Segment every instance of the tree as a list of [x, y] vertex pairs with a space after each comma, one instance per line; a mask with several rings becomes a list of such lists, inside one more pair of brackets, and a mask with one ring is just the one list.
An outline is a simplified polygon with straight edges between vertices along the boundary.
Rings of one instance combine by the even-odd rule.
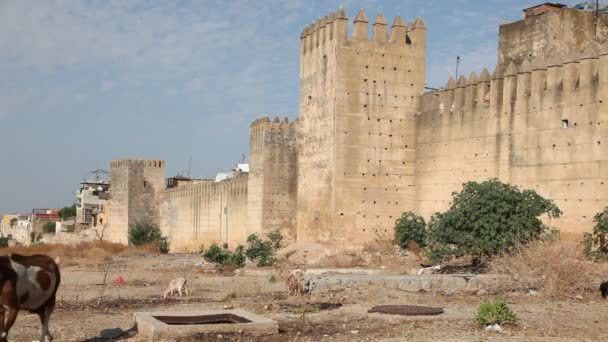
[[62, 221], [63, 220], [64, 221], [68, 219], [73, 218], [76, 216], [76, 206], [75, 204], [69, 207], [65, 207], [59, 210], [59, 215]]
[[480, 182], [471, 182], [465, 183], [461, 192], [452, 194], [453, 198], [452, 205], [448, 211], [434, 214], [429, 223], [429, 240], [430, 244], [429, 257], [437, 261], [454, 256], [471, 255], [475, 265], [484, 257], [491, 256], [520, 244], [539, 239], [549, 230], [538, 217], [545, 214], [552, 218], [558, 218], [561, 213], [560, 209], [550, 200], [545, 199], [532, 190], [521, 191], [515, 186], [503, 183], [496, 179]]
[[42, 229], [44, 233], [55, 233], [56, 229], [56, 222], [48, 222], [43, 225]]
[[427, 236], [426, 225], [424, 218], [411, 212], [404, 212], [400, 218], [396, 220], [394, 233], [395, 239], [401, 248], [407, 249], [411, 242], [416, 242], [421, 247], [425, 246]]

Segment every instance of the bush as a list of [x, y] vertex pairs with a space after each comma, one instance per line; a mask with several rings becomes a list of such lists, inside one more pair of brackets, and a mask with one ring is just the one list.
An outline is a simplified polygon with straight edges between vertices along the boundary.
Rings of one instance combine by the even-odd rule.
[[236, 268], [240, 268], [244, 267], [246, 262], [246, 258], [244, 252], [244, 247], [241, 245], [237, 245], [237, 246], [232, 252], [230, 255], [228, 260], [229, 264], [235, 266]]
[[278, 229], [271, 232], [267, 235], [269, 240], [272, 242], [272, 246], [275, 251], [283, 247], [283, 240], [284, 238], [281, 232]]
[[56, 230], [56, 222], [48, 222], [43, 225], [42, 229], [44, 233], [54, 233]]
[[204, 251], [203, 256], [204, 260], [208, 262], [219, 264], [225, 264], [228, 258], [227, 252], [224, 250], [218, 245], [214, 243], [215, 244], [212, 244], [208, 250]]
[[129, 227], [128, 231], [129, 245], [136, 246], [140, 246], [148, 244], [155, 244], [158, 251], [161, 253], [165, 254], [169, 252], [169, 244], [166, 237], [163, 236], [158, 226], [148, 221], [140, 221], [142, 222], [137, 222], [133, 225]]
[[0, 247], [8, 247], [8, 243], [9, 239], [8, 237], [0, 237]]
[[510, 308], [504, 299], [498, 299], [494, 301], [487, 301], [483, 303], [479, 306], [477, 314], [475, 320], [476, 323], [483, 327], [490, 325], [496, 324], [500, 324], [515, 323], [517, 319], [515, 314]]
[[481, 183], [473, 182], [465, 183], [461, 192], [452, 194], [453, 198], [452, 205], [448, 211], [434, 214], [431, 218], [428, 232], [430, 250], [428, 256], [435, 261], [439, 261], [456, 256], [471, 255], [474, 264], [478, 264], [481, 258], [491, 256], [519, 245], [542, 238], [549, 231], [538, 217], [544, 214], [554, 218], [559, 217], [561, 210], [550, 200], [545, 199], [532, 190], [521, 191], [515, 186], [493, 179]]
[[231, 265], [237, 268], [241, 268], [245, 266], [245, 262], [244, 247], [239, 244], [233, 251], [229, 251], [227, 244], [224, 244], [224, 248], [222, 248], [217, 244], [215, 243], [210, 246], [210, 248], [203, 253], [203, 258], [208, 262], [209, 262], [221, 265]]
[[162, 254], [166, 254], [169, 253], [169, 242], [167, 237], [164, 236], [157, 240], [158, 251]]
[[411, 242], [417, 243], [419, 247], [424, 247], [427, 237], [426, 224], [423, 217], [417, 215], [412, 212], [404, 212], [401, 217], [396, 220], [394, 233], [396, 241], [402, 249], [407, 249]]
[[76, 228], [75, 225], [71, 225], [66, 227], [66, 232], [71, 233], [73, 233], [74, 232]]
[[595, 225], [591, 234], [585, 233], [582, 243], [583, 249], [586, 255], [594, 259], [608, 259], [608, 207], [601, 212], [596, 214], [594, 218]]
[[158, 226], [148, 221], [143, 221], [141, 222], [137, 222], [133, 225], [129, 227], [128, 231], [129, 243], [131, 245], [138, 246], [159, 241], [162, 237], [160, 229]]
[[274, 262], [274, 253], [273, 242], [269, 240], [264, 240], [260, 238], [257, 234], [251, 234], [247, 239], [247, 243], [248, 245], [245, 254], [251, 261], [256, 261], [258, 266], [271, 266]]

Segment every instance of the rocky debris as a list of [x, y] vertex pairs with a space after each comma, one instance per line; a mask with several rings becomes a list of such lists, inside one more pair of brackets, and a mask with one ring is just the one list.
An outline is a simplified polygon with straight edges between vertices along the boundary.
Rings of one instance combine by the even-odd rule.
[[311, 309], [316, 311], [327, 310], [331, 310], [336, 309], [342, 307], [342, 303], [320, 302], [316, 302], [318, 303], [296, 304], [284, 303], [280, 304], [280, 308], [292, 310], [304, 308]]
[[368, 313], [379, 313], [395, 315], [414, 316], [426, 316], [439, 315], [444, 313], [444, 310], [442, 308], [421, 306], [411, 305], [378, 305], [380, 306], [375, 306], [368, 310]]
[[437, 266], [424, 267], [420, 268], [417, 273], [417, 275], [428, 274], [433, 274], [437, 272], [435, 271], [440, 271], [442, 267], [441, 265], [435, 265]]
[[485, 331], [501, 332], [503, 331], [502, 327], [498, 324], [493, 324], [485, 327]]
[[103, 329], [95, 338], [91, 339], [93, 340], [114, 341], [115, 340], [127, 339], [131, 337], [136, 335], [138, 331], [136, 325], [126, 330], [119, 328], [115, 328]]

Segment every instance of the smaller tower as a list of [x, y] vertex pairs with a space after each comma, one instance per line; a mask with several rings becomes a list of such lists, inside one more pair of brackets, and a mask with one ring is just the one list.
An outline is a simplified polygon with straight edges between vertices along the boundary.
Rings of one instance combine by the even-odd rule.
[[165, 162], [161, 160], [151, 160], [126, 158], [111, 161], [110, 170], [110, 198], [109, 205], [110, 209], [109, 236], [109, 241], [128, 244], [128, 228], [136, 223], [145, 221], [155, 224], [159, 224], [157, 201], [158, 192], [164, 189], [165, 173]]
[[277, 116], [272, 120], [268, 117], [256, 120], [251, 124], [250, 133], [250, 170], [248, 182], [248, 234], [257, 233], [264, 235], [274, 230], [280, 230], [287, 239], [293, 241], [296, 237], [297, 158], [297, 151], [295, 141], [295, 127], [286, 117], [282, 122]]

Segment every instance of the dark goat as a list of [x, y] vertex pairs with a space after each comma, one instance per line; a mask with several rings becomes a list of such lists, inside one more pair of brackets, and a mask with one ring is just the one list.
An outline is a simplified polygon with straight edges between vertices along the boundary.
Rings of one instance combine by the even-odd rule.
[[[57, 263], [51, 258], [45, 255], [38, 255], [24, 256], [15, 254], [0, 256], [0, 331], [0, 342], [8, 341], [8, 333], [14, 323], [20, 308], [39, 315], [42, 327], [41, 342], [45, 341], [46, 337], [52, 340], [48, 328], [50, 316], [54, 309], [57, 289], [60, 283], [60, 273]], [[8, 315], [5, 322], [5, 311]]]
[[603, 297], [606, 298], [608, 297], [608, 280], [603, 282], [602, 282], [600, 286], [600, 291]]

